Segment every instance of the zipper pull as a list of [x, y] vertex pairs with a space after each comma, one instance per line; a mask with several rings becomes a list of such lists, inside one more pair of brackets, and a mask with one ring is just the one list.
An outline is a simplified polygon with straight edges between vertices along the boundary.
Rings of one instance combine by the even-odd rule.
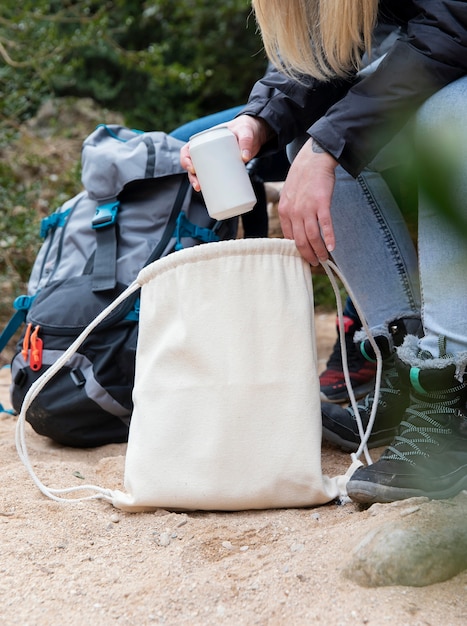
[[40, 327], [38, 324], [31, 335], [30, 341], [31, 341], [30, 367], [32, 371], [37, 371], [42, 368], [42, 363], [43, 341], [38, 336], [38, 334]]
[[22, 349], [21, 354], [26, 364], [27, 364], [28, 360], [28, 356], [30, 337], [32, 328], [32, 324], [30, 323], [29, 323], [26, 328], [25, 335], [24, 334]]

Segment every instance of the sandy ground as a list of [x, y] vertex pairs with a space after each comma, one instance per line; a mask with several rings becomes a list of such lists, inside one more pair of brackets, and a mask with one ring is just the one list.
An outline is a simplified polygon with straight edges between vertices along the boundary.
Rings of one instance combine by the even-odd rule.
[[[0, 624], [7, 626], [85, 626], [166, 624], [213, 625], [350, 625], [367, 624], [464, 626], [467, 622], [467, 570], [448, 581], [424, 587], [361, 587], [342, 575], [354, 547], [374, 528], [406, 515], [411, 502], [394, 505], [379, 505], [363, 511], [352, 503], [339, 506], [334, 503], [317, 508], [226, 513], [173, 513], [163, 510], [150, 513], [126, 514], [101, 501], [59, 505], [40, 494], [18, 457], [14, 441], [15, 417], [5, 413], [0, 414], [0, 434], [2, 481], [0, 508]], [[91, 450], [66, 449], [36, 435], [28, 428], [28, 448], [36, 472], [46, 485], [68, 487], [84, 480], [110, 488], [122, 488], [125, 445], [111, 445]], [[320, 362], [322, 367], [335, 338], [334, 315], [318, 314], [316, 321]], [[349, 465], [348, 454], [324, 445], [322, 455], [325, 474], [343, 473]], [[0, 402], [8, 407], [9, 370], [0, 369]]]

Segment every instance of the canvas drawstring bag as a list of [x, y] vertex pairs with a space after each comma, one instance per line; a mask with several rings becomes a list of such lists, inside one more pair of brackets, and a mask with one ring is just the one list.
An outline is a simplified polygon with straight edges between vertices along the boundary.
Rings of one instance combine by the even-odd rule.
[[[327, 503], [346, 494], [346, 481], [359, 463], [357, 452], [347, 472], [331, 477], [321, 474], [321, 414], [314, 321], [312, 271], [289, 239], [245, 239], [207, 244], [179, 251], [145, 267], [131, 286], [96, 318], [67, 351], [29, 390], [18, 418], [16, 438], [18, 453], [41, 491], [52, 499], [69, 501], [72, 491], [90, 491], [79, 499], [103, 498], [122, 510], [137, 511], [164, 508], [175, 510], [239, 510], [312, 506]], [[132, 414], [125, 464], [124, 492], [86, 484], [78, 488], [49, 489], [35, 475], [28, 457], [24, 430], [26, 410], [42, 387], [48, 383], [90, 333], [124, 299], [141, 288], [141, 303]], [[362, 451], [369, 435], [362, 432]]]

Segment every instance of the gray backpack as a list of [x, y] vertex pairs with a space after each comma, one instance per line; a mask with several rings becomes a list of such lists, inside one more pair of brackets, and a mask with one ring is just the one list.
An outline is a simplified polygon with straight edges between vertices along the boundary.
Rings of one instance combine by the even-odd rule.
[[[24, 320], [26, 325], [11, 365], [12, 379], [11, 398], [14, 409], [19, 412], [25, 395], [33, 382], [64, 352], [87, 325], [132, 282], [143, 266], [178, 249], [202, 243], [234, 238], [237, 232], [237, 218], [217, 223], [209, 217], [201, 195], [193, 191], [179, 162], [179, 152], [183, 143], [162, 132], [138, 132], [119, 126], [100, 125], [83, 143], [82, 160], [82, 179], [84, 190], [42, 221], [41, 234], [45, 238], [33, 266], [28, 285], [28, 294], [15, 300], [16, 314], [0, 338], [0, 350]], [[138, 327], [138, 294], [134, 295], [95, 331], [56, 378], [47, 385], [31, 406], [26, 417], [35, 431], [65, 445], [87, 447], [126, 441], [131, 413], [135, 355]]]

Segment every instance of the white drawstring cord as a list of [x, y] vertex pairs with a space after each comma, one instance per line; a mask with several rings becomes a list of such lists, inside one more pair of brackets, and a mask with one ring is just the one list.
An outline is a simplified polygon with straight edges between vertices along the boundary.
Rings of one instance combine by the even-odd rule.
[[[73, 502], [94, 499], [105, 499], [112, 502], [112, 491], [93, 485], [83, 485], [76, 487], [61, 489], [48, 488], [42, 483], [35, 473], [29, 458], [25, 437], [25, 424], [27, 411], [35, 398], [45, 386], [75, 353], [93, 330], [114, 310], [133, 293], [139, 289], [141, 285], [136, 280], [123, 292], [90, 323], [69, 347], [45, 373], [32, 384], [25, 396], [16, 425], [15, 441], [19, 456], [36, 485], [44, 495], [56, 501]], [[94, 491], [93, 495], [72, 499], [59, 497], [59, 494], [73, 493], [79, 491]]]
[[[372, 335], [363, 313], [356, 298], [342, 273], [331, 260], [320, 262], [327, 273], [335, 294], [338, 314], [340, 342], [342, 355], [342, 362], [345, 381], [348, 389], [351, 405], [355, 415], [359, 434], [361, 442], [357, 451], [351, 454], [351, 458], [355, 463], [363, 453], [367, 464], [372, 464], [372, 460], [368, 449], [367, 443], [371, 433], [376, 416], [377, 402], [379, 396], [380, 390], [382, 370], [382, 355]], [[377, 366], [375, 384], [374, 400], [371, 411], [368, 426], [364, 431], [360, 415], [352, 387], [348, 368], [342, 305], [338, 286], [334, 274], [338, 276], [351, 299], [353, 303], [376, 356]]]

